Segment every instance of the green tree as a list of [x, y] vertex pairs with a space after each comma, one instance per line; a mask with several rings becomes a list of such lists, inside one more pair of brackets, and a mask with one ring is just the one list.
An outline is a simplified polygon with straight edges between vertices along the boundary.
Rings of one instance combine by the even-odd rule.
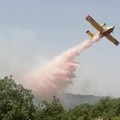
[[12, 76], [8, 76], [10, 77], [5, 77], [4, 79], [0, 79], [0, 120], [34, 120], [35, 118], [36, 109], [34, 105], [32, 100], [34, 99], [33, 95], [32, 95], [30, 90], [23, 88], [23, 86], [19, 84], [19, 85], [16, 84], [12, 78]]
[[65, 116], [65, 111], [59, 100], [60, 99], [58, 99], [55, 97], [53, 97], [53, 101], [51, 102], [44, 101], [40, 103], [38, 107], [37, 108], [37, 117], [36, 115], [37, 119], [38, 120], [67, 120]]
[[69, 113], [71, 117], [70, 116], [71, 120], [91, 120], [92, 118], [92, 105], [86, 104], [82, 104], [84, 105], [77, 106], [72, 110], [70, 110], [70, 113]]

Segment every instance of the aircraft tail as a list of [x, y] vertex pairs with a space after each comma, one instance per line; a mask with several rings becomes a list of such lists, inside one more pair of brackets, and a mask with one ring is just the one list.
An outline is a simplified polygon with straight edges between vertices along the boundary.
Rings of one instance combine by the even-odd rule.
[[88, 30], [86, 32], [92, 39], [94, 35], [94, 34]]

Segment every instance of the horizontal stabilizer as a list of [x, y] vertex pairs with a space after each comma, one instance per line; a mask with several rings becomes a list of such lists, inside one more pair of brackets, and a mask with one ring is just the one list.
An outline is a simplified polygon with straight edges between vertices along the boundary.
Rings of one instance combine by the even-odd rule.
[[94, 34], [88, 30], [86, 32], [92, 39], [94, 35]]

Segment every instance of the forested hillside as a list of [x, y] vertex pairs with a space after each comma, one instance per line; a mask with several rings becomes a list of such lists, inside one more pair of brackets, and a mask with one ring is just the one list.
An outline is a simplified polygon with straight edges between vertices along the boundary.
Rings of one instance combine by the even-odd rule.
[[8, 77], [3, 78], [5, 79], [0, 79], [0, 120], [120, 120], [120, 98], [115, 99], [107, 97], [105, 98], [100, 99], [99, 101], [94, 104], [90, 104], [88, 103], [79, 105], [71, 109], [65, 109], [62, 105], [59, 99], [54, 96], [52, 101], [50, 102], [43, 100], [38, 103], [40, 104], [35, 105], [33, 102], [34, 97], [31, 92], [33, 91], [26, 89], [21, 85], [17, 85], [13, 79], [12, 80], [12, 76]]
[[103, 97], [98, 96], [88, 95], [84, 95], [76, 94], [66, 93], [61, 97], [59, 98], [63, 105], [67, 108], [74, 108], [76, 106], [87, 103], [91, 104], [95, 104], [96, 102], [102, 98]]

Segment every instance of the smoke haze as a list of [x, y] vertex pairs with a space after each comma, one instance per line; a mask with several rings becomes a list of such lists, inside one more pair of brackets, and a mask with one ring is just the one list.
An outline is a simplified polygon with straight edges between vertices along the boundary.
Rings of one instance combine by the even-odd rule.
[[91, 39], [89, 39], [85, 41], [81, 44], [74, 47], [70, 49], [65, 52], [54, 58], [47, 64], [42, 68], [40, 69], [38, 68], [29, 73], [28, 75], [24, 76], [24, 84], [28, 87], [33, 90], [34, 93], [41, 96], [42, 97], [48, 98], [54, 96], [52, 95], [57, 95], [65, 89], [68, 85], [73, 83], [73, 79], [76, 77], [75, 74], [76, 69], [79, 65], [79, 63], [75, 61], [75, 58], [79, 55], [85, 50], [88, 48], [94, 43], [98, 41], [103, 37], [99, 35], [101, 34], [97, 34]]

